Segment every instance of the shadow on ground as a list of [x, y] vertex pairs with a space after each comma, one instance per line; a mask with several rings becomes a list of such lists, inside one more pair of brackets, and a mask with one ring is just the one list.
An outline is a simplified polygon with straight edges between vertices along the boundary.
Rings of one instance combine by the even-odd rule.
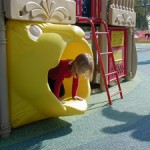
[[29, 125], [15, 129], [12, 130], [10, 137], [3, 139], [0, 140], [0, 148], [1, 150], [6, 149], [19, 149], [23, 150], [30, 149], [31, 147], [36, 150], [41, 149], [42, 143], [42, 141], [56, 138], [67, 135], [68, 134], [72, 132], [71, 125], [71, 124], [62, 120], [58, 118], [53, 118], [49, 119], [33, 123]]
[[147, 61], [138, 62], [138, 65], [145, 65], [150, 64], [150, 60], [145, 60]]
[[133, 131], [131, 136], [136, 139], [142, 141], [150, 141], [150, 115], [141, 116], [131, 112], [120, 112], [111, 108], [112, 107], [106, 107], [102, 112], [104, 116], [108, 117], [107, 118], [122, 122], [122, 124], [113, 126], [109, 126], [102, 129], [103, 132], [111, 134], [117, 134], [130, 131], [132, 130]]

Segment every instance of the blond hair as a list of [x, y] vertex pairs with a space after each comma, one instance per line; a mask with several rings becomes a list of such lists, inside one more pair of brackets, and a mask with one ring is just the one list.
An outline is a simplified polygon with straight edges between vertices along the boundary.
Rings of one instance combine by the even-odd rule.
[[78, 73], [79, 74], [83, 74], [90, 80], [92, 80], [93, 77], [94, 65], [93, 59], [90, 54], [86, 53], [81, 53], [83, 54], [79, 54], [72, 63], [71, 66], [71, 71], [74, 72]]

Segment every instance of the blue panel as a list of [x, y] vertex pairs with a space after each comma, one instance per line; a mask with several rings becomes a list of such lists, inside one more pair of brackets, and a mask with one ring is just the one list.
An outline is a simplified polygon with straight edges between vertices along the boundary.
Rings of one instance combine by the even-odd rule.
[[82, 0], [82, 16], [87, 17], [91, 17], [91, 0]]

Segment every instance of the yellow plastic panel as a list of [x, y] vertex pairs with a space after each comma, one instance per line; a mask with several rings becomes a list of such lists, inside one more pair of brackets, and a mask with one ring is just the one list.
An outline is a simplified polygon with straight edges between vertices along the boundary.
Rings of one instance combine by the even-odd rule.
[[[79, 53], [86, 52], [92, 54], [92, 52], [88, 44], [83, 37], [84, 37], [84, 33], [79, 27], [70, 25], [56, 25], [48, 23], [40, 23], [12, 21], [7, 21], [7, 48], [8, 72], [9, 90], [10, 112], [12, 127], [16, 127], [47, 118], [51, 117], [60, 116], [64, 116], [80, 114], [84, 113], [87, 109], [87, 105], [86, 101], [90, 95], [90, 90], [89, 81], [82, 76], [79, 81], [78, 96], [84, 97], [85, 101], [75, 101], [70, 99], [71, 95], [71, 91], [72, 79], [68, 79], [64, 81], [64, 84], [66, 93], [64, 97], [66, 101], [65, 104], [60, 103], [53, 93], [51, 91], [48, 84], [47, 78], [48, 74], [48, 70], [58, 65], [60, 59], [72, 59], [76, 57]], [[39, 36], [35, 39], [31, 37], [30, 29], [31, 25], [35, 25], [39, 27], [42, 32], [40, 34], [36, 30], [34, 34]]]

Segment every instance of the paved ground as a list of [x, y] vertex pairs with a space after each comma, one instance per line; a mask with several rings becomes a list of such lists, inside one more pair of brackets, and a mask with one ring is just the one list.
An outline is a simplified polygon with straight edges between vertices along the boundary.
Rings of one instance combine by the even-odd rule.
[[117, 99], [113, 101], [112, 107], [107, 105], [107, 98], [106, 93], [91, 95], [91, 99], [88, 103], [88, 111], [83, 115], [79, 116], [63, 117], [50, 119], [42, 121], [13, 130], [9, 138], [0, 140], [0, 150], [63, 150], [150, 150], [150, 44], [137, 44], [138, 58], [138, 68], [137, 73], [135, 77], [132, 81], [128, 82], [123, 82], [121, 85], [123, 90], [124, 98], [123, 100]]

